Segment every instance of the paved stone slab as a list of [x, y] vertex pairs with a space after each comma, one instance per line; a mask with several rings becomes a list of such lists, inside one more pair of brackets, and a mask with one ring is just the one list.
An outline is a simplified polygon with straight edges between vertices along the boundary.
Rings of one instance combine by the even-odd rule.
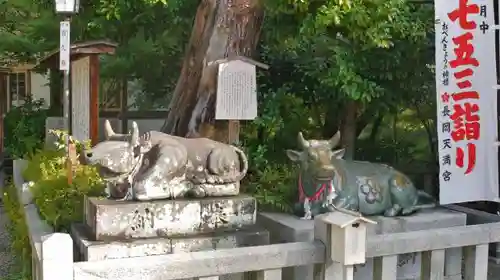
[[115, 201], [97, 197], [86, 198], [85, 205], [85, 223], [90, 227], [90, 239], [95, 240], [124, 240], [136, 238], [170, 237], [177, 236], [194, 235], [202, 233], [210, 233], [236, 229], [256, 224], [256, 200], [252, 197], [244, 195], [239, 196], [198, 199], [165, 200], [144, 202], [128, 201]]
[[86, 226], [82, 224], [76, 224], [72, 226], [71, 234], [76, 246], [79, 250], [82, 261], [97, 261], [109, 259], [115, 259], [177, 253], [226, 249], [240, 247], [264, 245], [269, 244], [269, 233], [265, 230], [255, 227], [248, 227], [235, 232], [227, 232], [201, 235], [194, 237], [158, 238], [141, 239], [125, 241], [93, 241], [88, 238], [89, 232]]
[[[377, 225], [369, 225], [367, 231], [368, 235], [384, 234], [460, 226], [466, 225], [466, 214], [457, 212], [443, 208], [436, 208], [432, 209], [426, 209], [410, 216], [397, 217], [391, 218], [379, 216], [369, 217], [377, 222]], [[312, 241], [314, 236], [313, 230], [314, 226], [314, 221], [302, 220], [298, 217], [292, 215], [281, 213], [259, 213], [257, 223], [271, 232], [271, 243], [295, 242], [302, 241]], [[398, 279], [401, 280], [419, 279], [421, 259], [421, 253], [400, 255], [398, 261]], [[283, 275], [283, 279], [296, 280], [308, 280], [313, 279], [313, 270], [312, 266], [303, 266], [305, 267], [288, 268], [284, 269]], [[447, 250], [446, 254], [448, 275], [457, 276], [460, 280], [461, 254], [461, 250]], [[371, 280], [370, 276], [373, 270], [373, 260], [368, 258], [366, 264], [362, 266], [357, 265], [354, 280]]]

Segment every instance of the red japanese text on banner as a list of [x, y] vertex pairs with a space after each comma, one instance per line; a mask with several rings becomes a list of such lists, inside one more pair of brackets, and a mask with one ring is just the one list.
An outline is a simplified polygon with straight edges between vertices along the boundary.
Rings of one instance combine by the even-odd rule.
[[493, 0], [435, 0], [436, 60], [437, 122], [437, 128], [440, 174], [440, 203], [445, 204], [484, 200], [498, 201], [498, 165], [497, 148], [494, 144], [497, 138], [497, 107], [496, 76], [495, 54], [494, 9]]

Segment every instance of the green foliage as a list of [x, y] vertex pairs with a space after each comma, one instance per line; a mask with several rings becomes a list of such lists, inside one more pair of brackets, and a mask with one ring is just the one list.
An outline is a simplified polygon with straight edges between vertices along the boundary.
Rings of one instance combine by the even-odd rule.
[[10, 250], [12, 255], [15, 256], [15, 263], [11, 270], [10, 277], [4, 280], [26, 280], [31, 279], [31, 249], [26, 221], [24, 216], [22, 206], [19, 202], [16, 187], [10, 182], [5, 186], [2, 200], [4, 208], [11, 223], [8, 226], [8, 232], [11, 238]]
[[[67, 145], [67, 138], [66, 138], [68, 135], [67, 131], [61, 130], [50, 130], [49, 133], [55, 136], [56, 140], [54, 144], [57, 151], [66, 151]], [[70, 144], [71, 142], [75, 146], [77, 154], [78, 154], [82, 153], [85, 149], [89, 149], [91, 146], [91, 142], [90, 140], [82, 141], [76, 141], [70, 137]]]
[[[328, 138], [343, 126], [345, 104], [353, 100], [358, 102], [356, 134], [360, 137], [356, 154], [358, 159], [382, 162], [394, 165], [405, 165], [409, 162], [434, 165], [435, 156], [429, 147], [435, 144], [427, 140], [433, 139], [434, 98], [434, 78], [430, 67], [433, 63], [433, 13], [431, 5], [415, 5], [403, 0], [377, 0], [287, 1], [266, 1], [267, 14], [259, 49], [261, 60], [273, 66], [267, 71], [259, 72], [259, 117], [256, 121], [246, 124], [243, 130], [243, 142], [248, 151], [252, 168], [248, 184], [260, 187], [247, 188], [266, 204], [282, 204], [283, 200], [290, 200], [296, 190], [295, 182], [296, 172], [285, 155], [285, 149], [296, 147], [297, 132], [302, 130], [307, 138]], [[361, 133], [375, 122], [378, 115], [384, 120], [382, 127], [374, 132], [375, 140], [368, 134]], [[410, 117], [397, 119], [397, 135], [388, 124], [396, 116], [401, 115], [403, 111], [412, 112]], [[276, 187], [276, 181], [287, 182]]]
[[45, 130], [46, 110], [42, 108], [44, 102], [40, 100], [32, 101], [31, 99], [27, 99], [23, 105], [21, 106], [11, 108], [7, 113], [4, 120], [5, 142], [5, 149], [8, 154], [14, 158], [23, 158], [31, 155], [43, 146], [43, 142], [45, 137]]
[[295, 148], [297, 136], [299, 129], [310, 136], [317, 136], [318, 121], [314, 116], [314, 111], [304, 104], [304, 100], [288, 91], [284, 87], [275, 92], [271, 91], [258, 93], [264, 98], [258, 100], [265, 100], [259, 103], [259, 107], [262, 113], [261, 117], [252, 122], [246, 123], [242, 132], [242, 143], [249, 158], [249, 173], [244, 183], [245, 191], [255, 196], [260, 204], [260, 209], [265, 209], [290, 212], [296, 199], [297, 181], [297, 168], [286, 158], [285, 148]]
[[[68, 184], [68, 171], [66, 167], [66, 157], [64, 151], [64, 145], [59, 150], [43, 149], [30, 158], [28, 165], [23, 175], [26, 180], [32, 182], [31, 190], [33, 195], [34, 201], [38, 208], [43, 219], [57, 231], [68, 231], [71, 224], [77, 222], [83, 222], [83, 202], [84, 196], [98, 196], [103, 195], [104, 187], [103, 183], [97, 171], [92, 167], [79, 164], [74, 167], [72, 184]], [[77, 147], [82, 147], [84, 143], [76, 143]], [[65, 134], [60, 132], [56, 132], [63, 138]]]

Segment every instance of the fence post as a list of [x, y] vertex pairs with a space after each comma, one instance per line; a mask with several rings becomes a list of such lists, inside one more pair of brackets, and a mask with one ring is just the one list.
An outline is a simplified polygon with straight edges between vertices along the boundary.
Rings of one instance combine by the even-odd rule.
[[314, 220], [314, 233], [315, 239], [320, 241], [326, 246], [325, 263], [316, 267], [315, 275], [319, 277], [319, 280], [352, 280], [354, 277], [354, 264], [365, 264], [366, 240], [366, 224], [376, 223], [361, 216], [357, 213], [338, 209], [337, 211], [316, 216]]
[[73, 242], [69, 234], [63, 233], [53, 233], [42, 237], [41, 246], [41, 268], [42, 280], [73, 280], [74, 276], [73, 267]]

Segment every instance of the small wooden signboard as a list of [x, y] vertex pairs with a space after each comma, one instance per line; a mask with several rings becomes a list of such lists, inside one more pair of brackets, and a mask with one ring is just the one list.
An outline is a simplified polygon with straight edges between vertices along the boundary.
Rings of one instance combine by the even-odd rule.
[[239, 56], [213, 62], [218, 64], [218, 77], [215, 112], [215, 120], [229, 120], [229, 133], [228, 138], [230, 143], [237, 141], [239, 137], [239, 120], [254, 120], [257, 116], [257, 93], [256, 70], [256, 66], [265, 69], [269, 69], [268, 65], [258, 62], [246, 57]]

